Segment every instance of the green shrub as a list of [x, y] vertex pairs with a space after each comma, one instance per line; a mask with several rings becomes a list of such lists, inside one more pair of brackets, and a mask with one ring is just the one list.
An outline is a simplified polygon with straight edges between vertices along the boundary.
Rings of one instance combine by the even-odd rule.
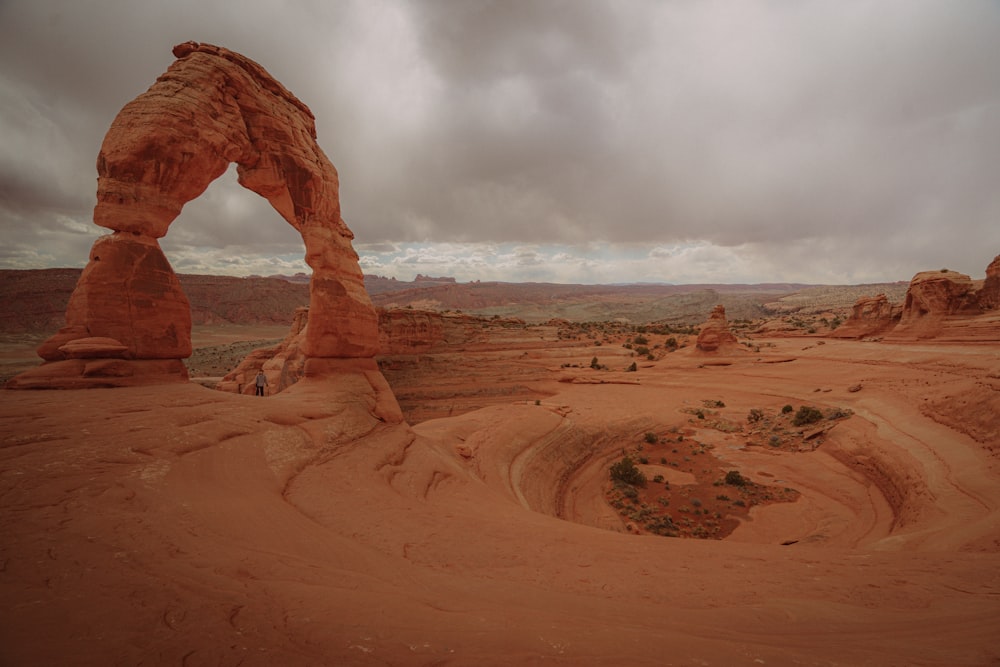
[[801, 406], [793, 418], [792, 423], [796, 426], [800, 426], [814, 423], [823, 419], [823, 415], [821, 411], [811, 406]]
[[651, 444], [656, 444], [659, 439], [655, 433], [651, 432], [646, 432], [644, 435], [644, 439], [646, 443]]
[[610, 476], [613, 481], [620, 482], [625, 485], [634, 487], [635, 486], [645, 487], [647, 482], [645, 475], [637, 468], [630, 457], [626, 456], [619, 461], [612, 465], [610, 469]]
[[787, 404], [783, 406], [781, 411], [783, 414], [787, 414], [793, 412], [794, 409], [792, 405], [788, 404]]
[[727, 472], [725, 479], [725, 483], [728, 485], [744, 487], [749, 481], [738, 472], [740, 471], [732, 470]]

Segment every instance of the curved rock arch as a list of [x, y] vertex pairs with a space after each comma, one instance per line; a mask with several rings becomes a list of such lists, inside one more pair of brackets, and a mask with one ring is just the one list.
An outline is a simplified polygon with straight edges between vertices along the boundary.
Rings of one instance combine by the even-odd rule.
[[338, 173], [316, 142], [315, 118], [308, 108], [254, 61], [221, 47], [188, 41], [173, 48], [176, 60], [147, 91], [123, 107], [108, 130], [97, 160], [98, 184], [94, 223], [113, 231], [98, 239], [67, 307], [66, 326], [37, 349], [47, 363], [12, 381], [11, 387], [105, 386], [188, 378], [181, 359], [191, 355], [189, 304], [158, 242], [187, 203], [200, 195], [235, 162], [240, 184], [267, 199], [278, 213], [303, 236], [306, 260], [313, 271], [310, 287], [310, 323], [303, 349], [306, 357], [324, 359], [373, 359], [378, 347], [377, 315], [364, 288], [363, 276], [351, 243], [353, 235], [340, 216]]

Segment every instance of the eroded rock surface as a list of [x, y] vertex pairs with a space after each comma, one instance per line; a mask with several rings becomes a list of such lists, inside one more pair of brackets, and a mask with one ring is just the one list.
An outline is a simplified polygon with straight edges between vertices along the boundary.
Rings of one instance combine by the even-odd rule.
[[[185, 203], [199, 196], [233, 161], [238, 165], [239, 183], [266, 198], [283, 218], [303, 235], [306, 261], [313, 269], [310, 291], [312, 322], [301, 348], [306, 356], [324, 358], [373, 358], [378, 348], [377, 316], [365, 289], [349, 229], [340, 216], [338, 174], [316, 142], [315, 119], [308, 108], [256, 63], [241, 55], [217, 46], [188, 42], [173, 48], [177, 59], [151, 87], [121, 110], [105, 137], [97, 160], [98, 190], [93, 222], [113, 232], [95, 242], [88, 264], [71, 298], [64, 328], [38, 349], [49, 367], [22, 374], [8, 384], [13, 388], [80, 386], [77, 364], [69, 364], [62, 347], [78, 338], [111, 337], [127, 349], [119, 355], [127, 368], [130, 361], [186, 358], [191, 353], [189, 304], [157, 240], [165, 235]], [[141, 365], [134, 365], [134, 372], [121, 374], [120, 384], [142, 383]], [[187, 380], [182, 363], [179, 371], [173, 380]]]
[[891, 304], [885, 294], [881, 294], [871, 297], [862, 297], [857, 300], [847, 321], [831, 333], [830, 337], [843, 338], [860, 338], [880, 335], [894, 328], [900, 319], [901, 308]]
[[707, 321], [702, 327], [697, 339], [696, 346], [699, 351], [710, 352], [722, 351], [735, 348], [738, 344], [736, 336], [730, 331], [724, 306], [719, 303], [712, 311]]

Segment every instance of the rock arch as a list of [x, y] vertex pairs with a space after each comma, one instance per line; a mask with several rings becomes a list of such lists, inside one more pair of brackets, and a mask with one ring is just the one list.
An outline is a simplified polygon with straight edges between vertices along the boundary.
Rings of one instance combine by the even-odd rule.
[[196, 198], [233, 163], [237, 163], [238, 183], [266, 198], [278, 213], [303, 236], [306, 260], [313, 271], [310, 289], [310, 323], [303, 351], [309, 359], [373, 359], [378, 347], [377, 315], [366, 292], [351, 232], [341, 218], [338, 173], [316, 142], [315, 120], [310, 110], [259, 65], [240, 54], [212, 45], [189, 42], [173, 47], [176, 60], [152, 86], [120, 111], [105, 137], [97, 160], [98, 184], [94, 223], [113, 231], [97, 240], [67, 308], [66, 326], [37, 349], [45, 364], [11, 381], [11, 388], [111, 386], [188, 379], [182, 360], [191, 354], [189, 304], [158, 242], [187, 202]]

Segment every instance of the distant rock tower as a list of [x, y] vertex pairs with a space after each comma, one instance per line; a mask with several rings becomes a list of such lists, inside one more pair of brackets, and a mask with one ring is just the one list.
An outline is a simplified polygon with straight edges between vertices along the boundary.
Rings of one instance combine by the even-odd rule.
[[717, 352], [738, 347], [738, 342], [736, 337], [729, 329], [724, 306], [719, 303], [712, 311], [707, 321], [702, 327], [697, 339], [696, 348], [704, 352]]

